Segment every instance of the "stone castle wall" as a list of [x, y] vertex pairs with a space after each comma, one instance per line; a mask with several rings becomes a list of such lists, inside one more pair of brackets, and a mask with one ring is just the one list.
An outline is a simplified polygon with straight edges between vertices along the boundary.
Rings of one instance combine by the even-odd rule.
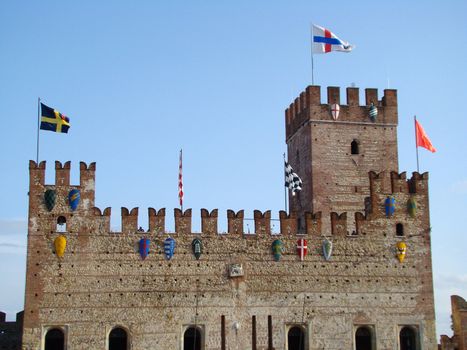
[[[62, 328], [66, 335], [67, 350], [84, 349], [106, 349], [107, 336], [113, 327], [120, 326], [128, 331], [130, 349], [182, 349], [183, 333], [187, 326], [196, 325], [203, 331], [203, 349], [252, 349], [256, 332], [256, 349], [268, 349], [268, 316], [272, 322], [272, 341], [274, 349], [286, 349], [287, 331], [292, 325], [301, 325], [306, 331], [306, 349], [353, 349], [356, 330], [359, 325], [367, 326], [373, 331], [376, 349], [397, 349], [401, 327], [410, 326], [415, 330], [423, 349], [436, 349], [431, 262], [428, 193], [428, 175], [415, 173], [408, 181], [403, 174], [385, 172], [367, 174], [369, 186], [366, 190], [371, 200], [371, 211], [348, 214], [342, 211], [332, 211], [326, 217], [332, 229], [323, 229], [323, 213], [305, 212], [305, 235], [297, 235], [297, 213], [280, 213], [281, 235], [271, 235], [270, 212], [255, 211], [255, 234], [243, 233], [243, 212], [227, 211], [229, 234], [217, 234], [217, 211], [202, 210], [202, 234], [191, 233], [191, 211], [174, 210], [176, 233], [165, 233], [165, 209], [149, 209], [149, 232], [138, 232], [138, 207], [131, 210], [122, 207], [122, 233], [110, 232], [111, 209], [100, 210], [94, 207], [95, 165], [80, 164], [80, 185], [71, 185], [69, 179], [70, 163], [56, 163], [56, 182], [52, 185], [45, 184], [45, 162], [38, 164], [30, 162], [29, 223], [23, 349], [42, 349], [44, 334], [52, 327]], [[169, 235], [176, 240], [175, 256], [170, 260], [166, 259], [162, 249], [163, 242]], [[66, 198], [71, 188], [81, 190], [81, 201], [76, 211], [71, 211]], [[65, 234], [67, 241], [65, 254], [61, 259], [55, 254], [54, 241], [59, 234]], [[44, 191], [53, 188], [57, 194], [55, 207], [49, 212], [44, 205]], [[270, 244], [278, 238], [284, 243], [284, 252], [280, 261], [274, 261]], [[386, 217], [383, 203], [388, 194], [396, 198], [396, 210], [394, 216]], [[299, 237], [307, 239], [309, 252], [301, 262], [295, 248]], [[148, 237], [151, 241], [149, 255], [143, 260], [138, 252], [138, 240]], [[329, 262], [323, 258], [322, 243], [325, 236], [333, 242], [333, 252]], [[401, 264], [396, 256], [396, 243], [401, 241], [407, 243], [407, 257]], [[196, 260], [190, 247], [194, 238], [201, 238], [204, 253]], [[417, 201], [417, 213], [414, 219], [407, 213], [406, 204], [411, 196]], [[229, 266], [236, 263], [242, 264], [244, 276], [229, 277]], [[57, 232], [57, 219], [60, 215], [66, 217], [66, 233]], [[396, 224], [403, 224], [403, 235], [396, 235]], [[222, 317], [225, 321], [224, 333], [221, 326]], [[254, 315], [257, 330], [252, 329]]]

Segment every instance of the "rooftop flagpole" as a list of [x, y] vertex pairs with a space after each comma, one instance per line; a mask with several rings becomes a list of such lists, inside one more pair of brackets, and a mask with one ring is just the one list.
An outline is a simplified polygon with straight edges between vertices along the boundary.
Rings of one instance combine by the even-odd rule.
[[179, 165], [179, 180], [178, 184], [179, 194], [179, 200], [180, 208], [183, 215], [183, 197], [184, 195], [183, 190], [183, 186], [182, 167], [182, 149], [180, 150]]
[[40, 121], [41, 123], [40, 114], [40, 102], [41, 100], [39, 96], [38, 98], [38, 119], [37, 136], [36, 153], [36, 163], [39, 164], [39, 144], [40, 126]]
[[419, 163], [418, 146], [418, 141], [416, 121], [416, 115], [414, 115], [414, 123], [415, 141], [416, 151], [417, 167], [417, 171], [419, 174]]
[[283, 153], [284, 167], [284, 206], [286, 214], [287, 212], [287, 186], [285, 186], [286, 182], [285, 164], [286, 160], [285, 152]]
[[311, 55], [312, 73], [312, 85], [314, 85], [314, 63], [313, 46], [313, 25], [311, 22], [310, 26], [311, 44]]

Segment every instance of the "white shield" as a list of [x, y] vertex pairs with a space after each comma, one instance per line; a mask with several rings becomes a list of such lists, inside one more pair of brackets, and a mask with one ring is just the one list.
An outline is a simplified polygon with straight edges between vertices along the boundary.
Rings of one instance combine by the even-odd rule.
[[331, 107], [331, 114], [333, 119], [336, 120], [338, 119], [339, 114], [340, 110], [340, 106], [337, 104], [332, 104]]

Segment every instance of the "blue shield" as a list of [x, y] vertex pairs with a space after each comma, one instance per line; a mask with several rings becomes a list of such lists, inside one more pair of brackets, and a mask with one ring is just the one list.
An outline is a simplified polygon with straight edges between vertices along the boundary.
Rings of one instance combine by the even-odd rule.
[[69, 193], [68, 197], [71, 210], [74, 211], [76, 210], [80, 201], [80, 191], [76, 189], [72, 189]]
[[146, 238], [142, 238], [139, 242], [139, 252], [143, 260], [146, 258], [149, 253], [150, 243], [150, 239]]
[[169, 237], [164, 242], [164, 252], [166, 256], [166, 259], [169, 260], [173, 257], [175, 249], [176, 243], [175, 245], [175, 241], [173, 238]]
[[394, 197], [388, 196], [385, 201], [385, 212], [387, 217], [389, 217], [393, 215], [395, 211], [395, 201]]

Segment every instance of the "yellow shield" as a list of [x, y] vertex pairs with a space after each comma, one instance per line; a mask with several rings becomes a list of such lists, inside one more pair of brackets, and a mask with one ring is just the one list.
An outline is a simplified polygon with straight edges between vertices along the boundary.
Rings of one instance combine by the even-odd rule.
[[59, 235], [54, 241], [55, 250], [58, 257], [63, 257], [65, 252], [66, 246], [66, 237], [63, 235]]
[[406, 254], [407, 247], [405, 243], [406, 242], [398, 242], [396, 246], [397, 254], [397, 256], [399, 260], [401, 263], [404, 261]]

